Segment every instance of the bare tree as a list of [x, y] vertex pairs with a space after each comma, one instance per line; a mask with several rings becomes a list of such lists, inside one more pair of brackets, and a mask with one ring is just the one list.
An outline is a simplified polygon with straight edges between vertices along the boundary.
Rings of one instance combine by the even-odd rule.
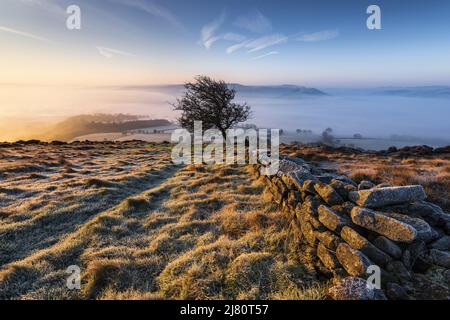
[[333, 130], [332, 128], [328, 128], [324, 130], [322, 134], [322, 141], [323, 143], [333, 145], [335, 141], [334, 136], [332, 134]]
[[238, 123], [246, 121], [249, 117], [251, 113], [250, 106], [245, 103], [239, 104], [233, 102], [236, 93], [234, 89], [229, 88], [227, 84], [223, 81], [218, 81], [206, 76], [197, 76], [194, 83], [185, 83], [186, 92], [181, 99], [177, 99], [177, 103], [173, 104], [174, 109], [182, 112], [178, 121], [183, 128], [193, 131], [194, 125], [194, 121], [202, 121], [203, 130], [214, 128], [218, 129], [225, 138], [226, 130], [232, 127]]

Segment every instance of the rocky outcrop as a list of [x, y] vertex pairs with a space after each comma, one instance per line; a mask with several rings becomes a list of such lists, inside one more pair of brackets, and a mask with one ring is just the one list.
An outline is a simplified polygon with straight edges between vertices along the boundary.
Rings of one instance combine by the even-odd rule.
[[[423, 188], [417, 185], [397, 187], [386, 184], [375, 185], [367, 181], [359, 185], [347, 177], [329, 172], [324, 173], [298, 158], [286, 158], [280, 161], [280, 170], [275, 176], [264, 176], [263, 180], [274, 200], [288, 215], [297, 233], [296, 242], [300, 237], [299, 250], [299, 257], [314, 265], [318, 271], [340, 283], [330, 289], [330, 295], [336, 299], [376, 299], [385, 298], [383, 290], [390, 299], [408, 299], [411, 281], [415, 276], [428, 271], [431, 267], [449, 269], [441, 274], [450, 274], [450, 215], [434, 204], [425, 201], [426, 195]], [[369, 269], [372, 265], [381, 271], [382, 291], [367, 287], [366, 279], [370, 276]], [[259, 177], [261, 165], [257, 165], [253, 172]]]

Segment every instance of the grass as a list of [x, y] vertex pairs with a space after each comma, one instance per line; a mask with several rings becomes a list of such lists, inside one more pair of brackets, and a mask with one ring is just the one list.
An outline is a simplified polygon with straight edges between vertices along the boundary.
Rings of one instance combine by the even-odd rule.
[[[364, 163], [352, 164], [345, 164], [341, 165], [340, 170], [351, 178], [358, 182], [362, 180], [368, 180], [377, 183], [389, 183], [393, 185], [412, 185], [419, 184], [423, 186], [428, 196], [429, 201], [433, 202], [439, 205], [446, 211], [450, 211], [450, 173], [446, 169], [449, 167], [436, 165], [436, 163], [441, 163], [441, 161], [425, 160], [420, 160], [410, 159], [410, 162], [402, 162], [393, 161], [388, 165], [379, 160], [372, 161], [365, 163], [366, 168], [362, 169], [354, 167], [364, 166]], [[450, 159], [446, 162], [450, 163]]]
[[379, 153], [357, 152], [345, 151], [322, 146], [311, 146], [281, 145], [281, 153], [293, 156], [298, 156], [310, 161], [325, 170], [336, 171], [348, 176], [358, 182], [365, 180], [371, 181], [376, 184], [383, 183], [389, 183], [393, 185], [403, 185], [420, 184], [424, 187], [430, 201], [435, 203], [450, 213], [450, 160], [448, 154], [422, 156], [424, 155], [387, 155]]
[[[287, 214], [278, 210], [260, 180], [253, 180], [251, 167], [232, 165], [204, 165], [173, 166], [170, 159], [170, 145], [160, 145], [137, 142], [91, 144], [6, 146], [0, 149], [0, 299], [297, 299], [325, 299], [330, 284], [309, 265], [299, 253], [296, 231], [289, 223]], [[281, 148], [282, 154], [304, 157], [324, 171], [339, 171], [358, 181], [369, 180], [375, 183], [410, 184], [420, 183], [425, 187], [430, 199], [448, 211], [450, 186], [449, 177], [450, 160], [443, 156], [402, 158], [393, 156], [359, 153], [350, 153], [316, 147], [285, 145]], [[81, 290], [68, 290], [66, 268], [77, 264], [81, 270]], [[436, 272], [435, 279], [443, 278]]]
[[[131, 142], [120, 144], [95, 144], [87, 146], [80, 144], [61, 146], [29, 146], [1, 151], [0, 167], [8, 167], [18, 156], [46, 168], [31, 176], [29, 170], [4, 171], [5, 176], [0, 181], [0, 201], [0, 298], [5, 299], [307, 299], [323, 299], [326, 295], [326, 283], [322, 283], [315, 271], [298, 260], [295, 243], [289, 243], [286, 215], [277, 210], [264, 192], [262, 183], [254, 181], [246, 166], [194, 166], [176, 167], [170, 163], [170, 147]], [[66, 285], [66, 267], [77, 264], [81, 270], [81, 290], [67, 290]], [[59, 159], [64, 154], [64, 161], [55, 161], [49, 166], [44, 165], [48, 158]]]

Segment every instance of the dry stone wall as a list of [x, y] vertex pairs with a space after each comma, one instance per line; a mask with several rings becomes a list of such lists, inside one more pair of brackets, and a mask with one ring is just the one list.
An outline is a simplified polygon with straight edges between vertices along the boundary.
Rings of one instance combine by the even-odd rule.
[[[257, 178], [261, 177], [274, 200], [288, 215], [292, 225], [300, 236], [301, 253], [310, 260], [320, 272], [332, 278], [341, 280], [341, 285], [330, 290], [336, 298], [401, 298], [407, 296], [412, 278], [416, 273], [425, 273], [432, 265], [450, 269], [450, 215], [437, 206], [427, 201], [425, 192], [421, 185], [405, 186], [391, 186], [386, 184], [375, 186], [369, 182], [356, 183], [347, 177], [332, 173], [324, 173], [298, 158], [285, 158], [280, 161], [277, 175], [270, 176], [261, 174], [262, 165], [255, 165], [254, 171]], [[371, 290], [365, 285], [361, 285], [371, 274], [369, 268], [374, 265], [381, 269], [382, 290]]]

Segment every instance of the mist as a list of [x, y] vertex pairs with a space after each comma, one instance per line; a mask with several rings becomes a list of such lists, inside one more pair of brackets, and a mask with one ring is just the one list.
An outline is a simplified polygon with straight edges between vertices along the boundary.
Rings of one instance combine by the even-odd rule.
[[[236, 100], [248, 102], [252, 108], [252, 117], [248, 122], [264, 128], [279, 128], [289, 132], [297, 129], [310, 130], [319, 135], [325, 128], [332, 127], [335, 135], [345, 137], [358, 133], [367, 138], [391, 138], [392, 135], [407, 136], [418, 144], [427, 139], [437, 146], [450, 143], [450, 98], [436, 98], [384, 96], [356, 93], [349, 90], [343, 92], [326, 89], [327, 96], [309, 97], [272, 97], [265, 95], [247, 95], [237, 94]], [[146, 115], [152, 118], [163, 118], [175, 122], [177, 114], [169, 103], [175, 101], [182, 91], [179, 86], [129, 87], [80, 87], [72, 88], [60, 87], [24, 86], [18, 87], [12, 86], [0, 86], [0, 140], [13, 140], [19, 138], [32, 138], [34, 133], [50, 123], [54, 123], [72, 115], [95, 113], [124, 113]]]
[[329, 96], [316, 98], [286, 99], [278, 98], [274, 99], [242, 98], [252, 105], [254, 112], [253, 122], [259, 126], [283, 128], [287, 130], [308, 129], [316, 132], [329, 127], [333, 128], [334, 132], [343, 135], [351, 135], [358, 133], [368, 137], [388, 138], [392, 135], [404, 135], [417, 137], [446, 139], [450, 137], [450, 125], [448, 120], [450, 116], [450, 101], [443, 99], [410, 98], [398, 97], [355, 96]]

